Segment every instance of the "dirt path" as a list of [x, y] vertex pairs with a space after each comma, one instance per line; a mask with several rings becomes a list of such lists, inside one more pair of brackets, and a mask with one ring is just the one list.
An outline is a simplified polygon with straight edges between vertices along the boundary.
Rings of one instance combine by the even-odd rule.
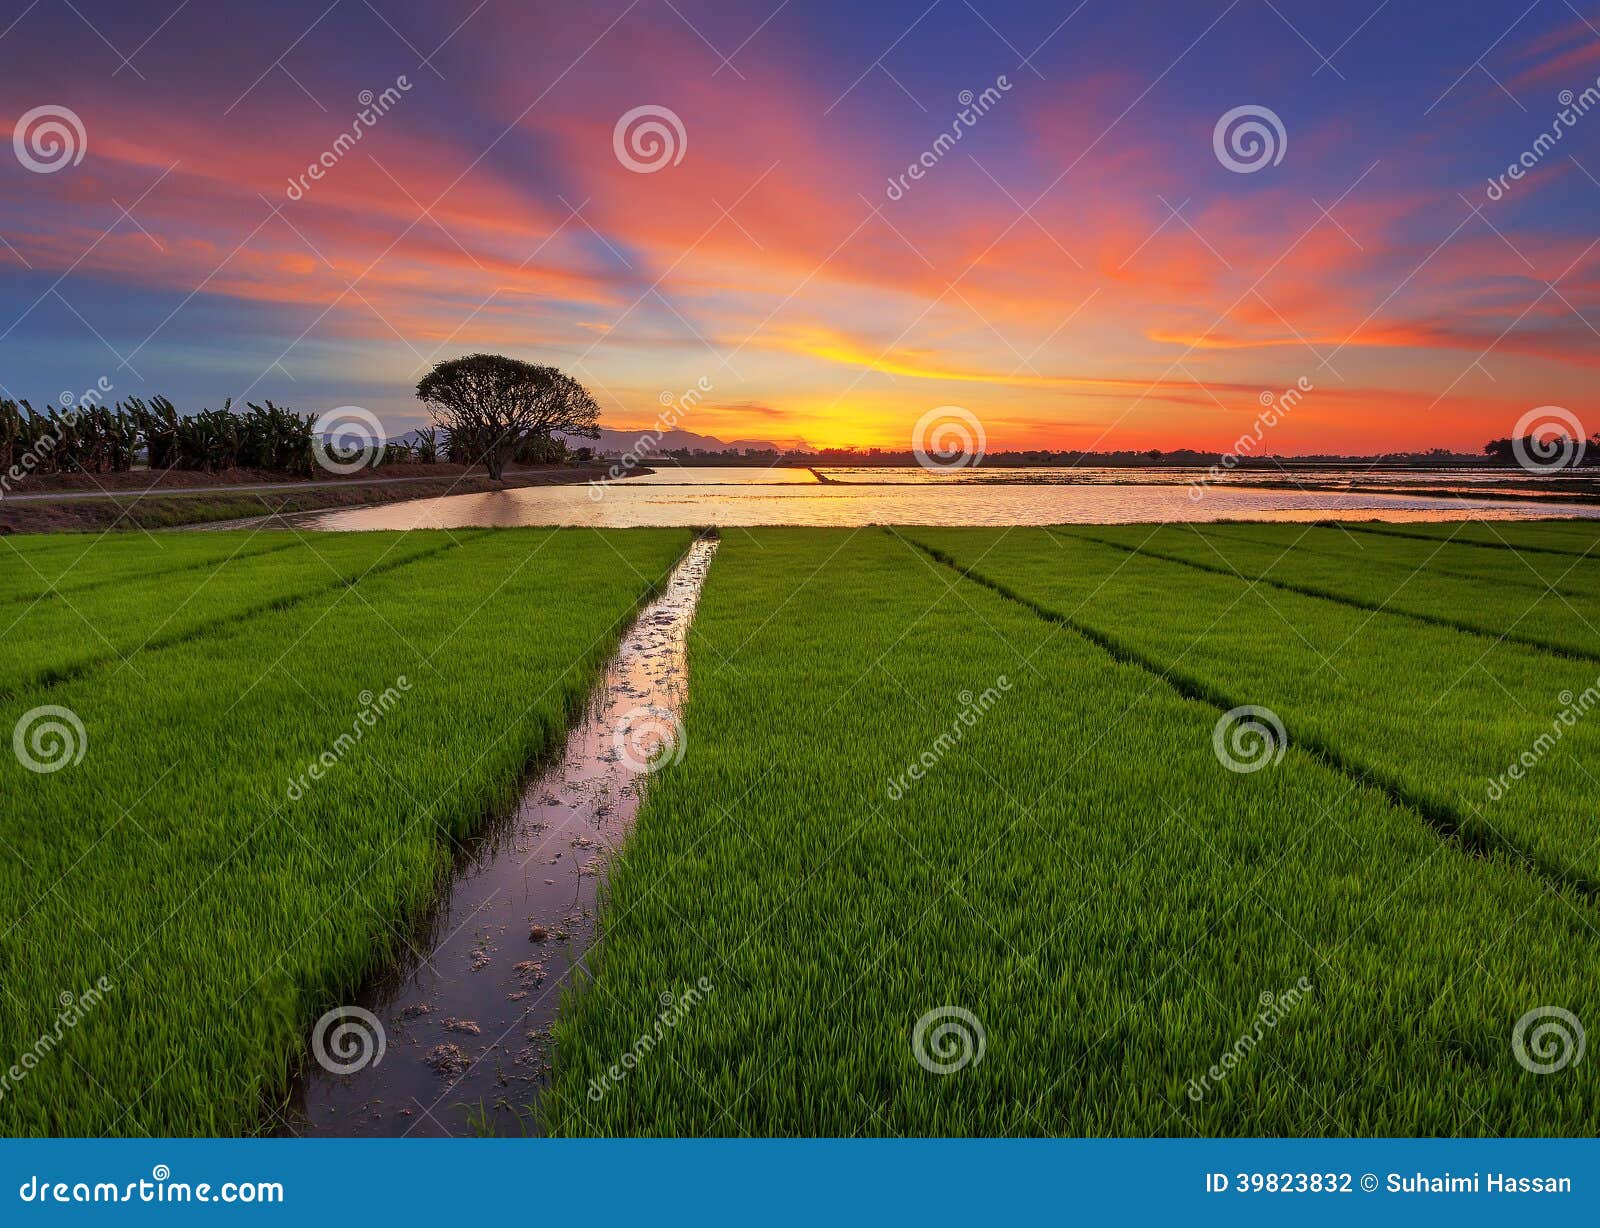
[[[259, 491], [331, 491], [354, 487], [383, 486], [410, 483], [448, 481], [458, 476], [469, 480], [471, 475], [415, 475], [388, 478], [312, 480], [285, 482], [233, 483], [208, 486], [153, 486], [144, 491], [123, 488], [113, 489], [57, 491], [4, 495], [4, 503], [49, 502], [88, 499], [112, 499], [149, 496], [172, 497], [217, 494], [241, 495]], [[552, 470], [508, 470], [504, 476], [508, 484], [523, 478], [546, 478]]]

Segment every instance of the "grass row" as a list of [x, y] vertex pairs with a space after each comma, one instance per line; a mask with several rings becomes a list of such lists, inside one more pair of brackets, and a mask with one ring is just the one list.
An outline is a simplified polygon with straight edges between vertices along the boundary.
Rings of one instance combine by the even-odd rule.
[[[95, 672], [48, 689], [47, 700], [72, 711], [88, 736], [81, 761], [45, 775], [24, 770], [12, 755], [0, 760], [0, 894], [12, 903], [0, 934], [0, 1031], [19, 1051], [60, 1030], [47, 1059], [0, 1096], [0, 1134], [228, 1134], [254, 1129], [305, 1053], [308, 1024], [389, 958], [412, 914], [431, 901], [450, 838], [471, 830], [491, 807], [509, 802], [531, 757], [551, 751], [631, 614], [689, 542], [686, 531], [513, 531], [488, 533], [450, 550], [137, 657], [137, 669]], [[78, 993], [104, 975], [114, 987], [73, 1027], [58, 1029], [61, 993]], [[323, 752], [337, 752], [323, 778], [292, 787]]]
[[232, 558], [268, 553], [284, 548], [288, 534], [220, 533], [151, 535], [143, 534], [53, 535], [0, 538], [0, 607], [195, 569], [209, 569]]
[[[10, 695], [64, 679], [104, 663], [138, 673], [140, 651], [175, 643], [234, 619], [256, 615], [455, 547], [474, 534], [419, 532], [328, 536], [275, 533], [251, 540], [254, 549], [202, 567], [193, 565], [78, 591], [0, 611], [0, 695]], [[129, 547], [138, 548], [134, 539], [123, 539]]]
[[1062, 534], [1111, 544], [1137, 553], [1311, 595], [1343, 601], [1374, 611], [1391, 612], [1532, 645], [1557, 653], [1600, 661], [1600, 598], [1585, 598], [1437, 573], [1431, 568], [1427, 547], [1407, 540], [1409, 558], [1386, 561], [1367, 557], [1336, 560], [1300, 551], [1295, 541], [1254, 541], [1217, 535], [1189, 526], [1107, 526], [1090, 529], [1064, 528]]
[[1309, 558], [1330, 557], [1412, 574], [1423, 560], [1429, 576], [1447, 576], [1492, 585], [1600, 601], [1600, 556], [1590, 559], [1515, 551], [1514, 547], [1486, 550], [1440, 538], [1436, 541], [1357, 532], [1346, 526], [1251, 524], [1228, 523], [1199, 526], [1207, 538], [1272, 544]]
[[1441, 540], [1496, 549], [1510, 549], [1525, 553], [1568, 554], [1593, 559], [1600, 548], [1600, 519], [1528, 522], [1478, 521], [1415, 523], [1363, 522], [1349, 526], [1353, 531], [1418, 540]]
[[1571, 713], [1587, 691], [1592, 707], [1600, 670], [1592, 661], [1567, 660], [1526, 647], [1205, 572], [1052, 531], [917, 530], [916, 540], [1210, 696], [1227, 707], [1254, 703], [1273, 709], [1296, 739], [1405, 797], [1476, 846], [1516, 849], [1548, 876], [1591, 886], [1600, 882], [1600, 822], [1594, 814], [1595, 763], [1600, 761], [1600, 726]]
[[[1227, 772], [1212, 751], [1216, 706], [1184, 697], [1155, 674], [941, 566], [896, 536], [881, 532], [754, 530], [723, 542], [691, 635], [685, 760], [654, 775], [639, 821], [611, 874], [594, 977], [561, 1004], [555, 1086], [543, 1103], [550, 1129], [563, 1134], [1478, 1134], [1588, 1131], [1600, 1124], [1600, 1086], [1580, 1076], [1535, 1077], [1513, 1059], [1512, 1024], [1541, 1003], [1593, 1012], [1600, 990], [1575, 952], [1594, 948], [1591, 906], [1501, 855], [1467, 856], [1415, 814], [1293, 745], [1272, 771]], [[947, 549], [983, 553], [1021, 581], [1042, 571], [1047, 595], [1087, 568], [1096, 580], [1128, 556], [1031, 533], [940, 533]], [[931, 1073], [913, 1052], [918, 1020], [952, 1005], [969, 1012], [983, 1032], [983, 1056], [948, 1074]], [[1189, 622], [1189, 607], [1233, 592], [1221, 579], [1166, 565], [1141, 581], [1144, 595], [1180, 594], [1151, 618]], [[1283, 994], [1305, 977], [1313, 988], [1262, 1030], [1263, 994]], [[1245, 1036], [1252, 1050], [1220, 1080], [1201, 1081]], [[702, 981], [710, 988], [662, 1022], [664, 993], [685, 1001]], [[1303, 648], [1287, 668], [1309, 672]]]

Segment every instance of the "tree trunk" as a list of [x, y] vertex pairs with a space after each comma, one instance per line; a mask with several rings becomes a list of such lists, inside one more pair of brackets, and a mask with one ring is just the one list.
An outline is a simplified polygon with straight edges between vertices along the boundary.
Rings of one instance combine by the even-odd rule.
[[484, 459], [491, 479], [498, 482], [502, 479], [509, 450], [501, 444], [492, 445], [487, 452]]

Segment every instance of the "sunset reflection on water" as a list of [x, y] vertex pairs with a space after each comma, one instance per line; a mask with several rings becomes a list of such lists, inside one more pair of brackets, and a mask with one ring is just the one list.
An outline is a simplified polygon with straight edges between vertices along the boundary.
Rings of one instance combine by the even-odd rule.
[[959, 477], [923, 479], [919, 471], [886, 471], [881, 482], [871, 482], [871, 471], [840, 471], [840, 480], [819, 483], [809, 470], [682, 468], [597, 485], [545, 486], [441, 497], [319, 514], [302, 522], [307, 527], [331, 530], [492, 527], [559, 525], [596, 527], [789, 525], [847, 527], [873, 524], [1010, 525], [1208, 521], [1227, 519], [1301, 521], [1328, 518], [1391, 520], [1506, 519], [1600, 515], [1600, 505], [1495, 501], [1444, 492], [1431, 497], [1333, 490], [1283, 490], [1217, 485], [1196, 494], [1178, 475], [1162, 474], [1160, 481], [1081, 484], [970, 481]]

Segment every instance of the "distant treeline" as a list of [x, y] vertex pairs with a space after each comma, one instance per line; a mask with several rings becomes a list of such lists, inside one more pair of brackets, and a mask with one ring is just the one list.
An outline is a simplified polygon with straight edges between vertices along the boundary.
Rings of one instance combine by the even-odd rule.
[[[167, 397], [130, 398], [110, 406], [93, 402], [38, 411], [27, 401], [0, 400], [0, 471], [15, 480], [34, 474], [127, 472], [141, 459], [153, 470], [179, 469], [215, 472], [239, 468], [311, 477], [314, 470], [317, 414], [302, 414], [267, 401], [237, 410], [229, 399], [220, 410], [207, 409], [185, 415]], [[373, 442], [363, 468], [398, 463], [477, 463], [489, 442], [438, 429], [412, 431], [408, 440]], [[563, 441], [545, 436], [526, 439], [514, 458], [521, 463], [559, 463], [571, 457]], [[333, 440], [324, 442], [325, 452], [340, 459], [361, 452]]]
[[1536, 467], [1564, 467], [1600, 463], [1600, 431], [1586, 439], [1564, 434], [1549, 436], [1530, 435], [1515, 439], [1508, 437], [1492, 440], [1484, 446], [1484, 453], [1490, 464], [1505, 465], [1532, 464]]
[[[130, 398], [108, 407], [92, 391], [82, 405], [35, 410], [27, 401], [0, 400], [0, 472], [15, 480], [31, 474], [125, 472], [142, 460], [152, 469], [216, 471], [240, 468], [311, 477], [316, 467], [317, 414], [303, 414], [267, 401], [237, 409], [227, 400], [221, 409], [184, 414], [166, 397]], [[1496, 439], [1486, 444], [1481, 455], [1437, 449], [1360, 456], [1333, 454], [1235, 457], [1237, 470], [1361, 463], [1394, 466], [1516, 465], [1522, 457], [1549, 457], [1554, 449], [1565, 466], [1600, 462], [1600, 435], [1587, 440]], [[914, 466], [919, 460], [912, 450], [829, 448], [816, 450], [751, 448], [716, 450], [680, 448], [657, 451], [643, 458], [697, 465], [828, 467]], [[1161, 467], [1204, 468], [1222, 464], [1225, 454], [1213, 451], [1148, 449], [1107, 451], [1049, 450], [996, 451], [982, 457], [986, 467]], [[363, 467], [402, 463], [481, 463], [495, 441], [471, 431], [435, 427], [408, 432], [408, 438], [375, 444]], [[512, 459], [521, 464], [587, 463], [593, 454], [588, 446], [570, 450], [564, 439], [544, 433], [523, 438]], [[339, 459], [347, 455], [337, 440], [323, 440], [323, 451]]]

